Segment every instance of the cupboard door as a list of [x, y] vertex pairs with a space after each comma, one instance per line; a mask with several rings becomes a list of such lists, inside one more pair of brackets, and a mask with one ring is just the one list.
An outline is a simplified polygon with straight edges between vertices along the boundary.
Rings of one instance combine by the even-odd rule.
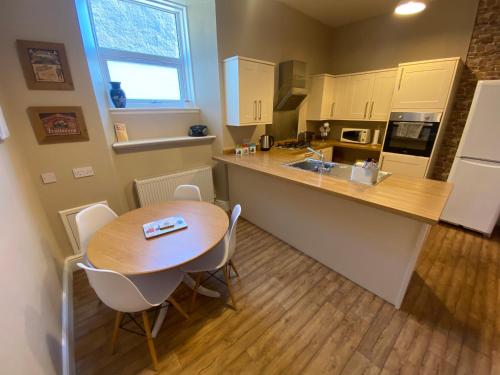
[[271, 124], [273, 120], [274, 85], [274, 66], [263, 64], [258, 64], [257, 91], [256, 95], [257, 105], [257, 122], [264, 124]]
[[348, 112], [347, 114], [349, 119], [360, 119], [358, 120], [368, 119], [369, 111], [369, 106], [371, 99], [374, 80], [374, 74], [360, 74], [352, 76], [350, 87], [350, 93], [348, 107]]
[[373, 89], [368, 118], [375, 121], [387, 121], [391, 108], [392, 99], [397, 75], [397, 70], [390, 71], [387, 71], [376, 73], [374, 78]]
[[380, 169], [383, 171], [401, 175], [409, 176], [414, 177], [425, 177], [429, 158], [417, 156], [389, 153], [383, 152]]
[[434, 62], [400, 66], [398, 73], [398, 83], [394, 94], [394, 98], [392, 108], [411, 109], [444, 109], [451, 89], [452, 81], [457, 64], [457, 61], [444, 61], [440, 62]]
[[240, 59], [238, 67], [239, 97], [239, 124], [256, 124], [258, 117], [258, 103], [259, 81], [258, 83], [259, 75], [259, 68], [257, 63]]
[[334, 92], [334, 77], [326, 75], [320, 75], [311, 77], [310, 90], [308, 98], [307, 120], [328, 120], [333, 118], [333, 101], [332, 103]]
[[333, 90], [332, 107], [333, 119], [338, 119], [340, 120], [348, 118], [348, 107], [350, 90], [350, 86], [351, 76], [342, 76], [340, 77], [335, 77], [333, 81]]

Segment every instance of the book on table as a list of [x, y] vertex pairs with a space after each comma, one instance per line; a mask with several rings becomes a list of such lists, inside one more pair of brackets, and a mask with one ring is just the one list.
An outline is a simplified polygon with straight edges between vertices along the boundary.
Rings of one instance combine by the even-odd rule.
[[174, 216], [165, 218], [155, 221], [144, 224], [143, 227], [144, 234], [147, 239], [186, 228], [187, 224], [183, 218], [179, 216]]

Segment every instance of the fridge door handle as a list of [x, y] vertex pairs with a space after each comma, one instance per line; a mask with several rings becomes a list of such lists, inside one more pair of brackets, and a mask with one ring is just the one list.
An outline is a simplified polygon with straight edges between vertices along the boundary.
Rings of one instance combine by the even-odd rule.
[[489, 160], [481, 159], [466, 157], [461, 157], [460, 160], [461, 160], [465, 163], [473, 165], [485, 167], [484, 166], [500, 169], [500, 161]]

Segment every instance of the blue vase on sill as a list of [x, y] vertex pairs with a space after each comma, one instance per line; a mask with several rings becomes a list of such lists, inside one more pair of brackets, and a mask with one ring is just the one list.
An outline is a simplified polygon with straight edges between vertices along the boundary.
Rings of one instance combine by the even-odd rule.
[[110, 82], [111, 86], [110, 93], [111, 99], [113, 103], [116, 108], [125, 108], [126, 106], [126, 97], [125, 93], [121, 88], [121, 82]]

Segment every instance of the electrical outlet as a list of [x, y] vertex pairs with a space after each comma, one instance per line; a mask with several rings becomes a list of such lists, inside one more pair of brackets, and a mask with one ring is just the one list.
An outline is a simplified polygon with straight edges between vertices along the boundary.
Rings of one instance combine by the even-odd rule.
[[46, 172], [41, 174], [41, 178], [44, 184], [49, 184], [54, 183], [57, 181], [56, 176], [54, 172]]
[[73, 174], [75, 178], [80, 178], [89, 177], [94, 175], [94, 171], [92, 167], [90, 166], [86, 166], [88, 167], [73, 168]]

